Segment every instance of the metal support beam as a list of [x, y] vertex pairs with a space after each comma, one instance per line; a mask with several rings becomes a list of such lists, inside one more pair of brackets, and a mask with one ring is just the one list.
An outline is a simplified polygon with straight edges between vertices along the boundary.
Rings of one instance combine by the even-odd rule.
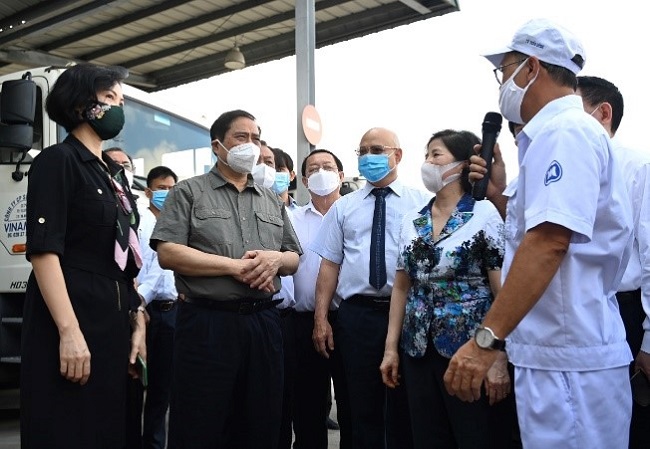
[[[315, 45], [316, 41], [315, 24], [315, 0], [296, 1], [295, 12], [295, 35], [297, 102], [296, 118], [297, 140], [297, 159], [294, 165], [300, 167], [304, 159], [315, 148], [307, 141], [302, 128], [302, 112], [306, 105], [315, 105]], [[309, 201], [309, 193], [300, 180], [297, 183], [296, 200], [301, 206]], [[299, 172], [296, 176], [301, 176]]]
[[421, 14], [428, 14], [432, 11], [417, 0], [399, 0], [400, 2], [418, 12]]

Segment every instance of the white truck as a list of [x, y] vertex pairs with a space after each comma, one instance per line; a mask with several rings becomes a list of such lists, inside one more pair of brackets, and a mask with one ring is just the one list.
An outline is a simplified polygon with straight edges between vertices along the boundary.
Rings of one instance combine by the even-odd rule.
[[[21, 331], [24, 293], [31, 268], [25, 257], [26, 239], [26, 198], [28, 175], [31, 162], [39, 151], [65, 139], [66, 131], [48, 118], [45, 108], [45, 100], [56, 79], [66, 68], [36, 68], [0, 78], [0, 210], [2, 218], [0, 233], [0, 386], [16, 383], [19, 375]], [[124, 129], [115, 139], [105, 142], [105, 148], [120, 147], [130, 154], [134, 161], [136, 178], [135, 187], [144, 187], [146, 172], [158, 165], [165, 165], [173, 169], [181, 179], [205, 172], [213, 163], [208, 127], [203, 124], [162, 106], [148, 94], [128, 85], [124, 85], [126, 123]]]

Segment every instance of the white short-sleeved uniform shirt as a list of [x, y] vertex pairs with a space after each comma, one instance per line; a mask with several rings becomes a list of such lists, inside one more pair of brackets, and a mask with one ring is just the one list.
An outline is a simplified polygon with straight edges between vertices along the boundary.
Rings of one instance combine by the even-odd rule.
[[402, 185], [398, 179], [389, 185], [393, 193], [386, 196], [386, 215], [385, 248], [387, 283], [379, 291], [369, 284], [369, 266], [372, 224], [375, 204], [375, 197], [371, 192], [374, 187], [369, 182], [362, 188], [346, 195], [335, 202], [325, 216], [317, 238], [312, 242], [310, 249], [329, 261], [338, 264], [340, 268], [336, 293], [344, 300], [356, 294], [372, 296], [390, 296], [395, 275], [398, 249], [398, 241], [401, 223], [404, 214], [427, 203], [432, 197], [431, 193]]
[[624, 176], [630, 201], [633, 206], [633, 225], [634, 243], [631, 257], [619, 287], [619, 291], [632, 291], [641, 288], [641, 298], [646, 317], [643, 325], [645, 333], [641, 349], [645, 352], [650, 352], [650, 300], [650, 154], [630, 148], [623, 147], [617, 140], [613, 139], [615, 158], [621, 163], [621, 170]]
[[631, 354], [625, 339], [625, 332], [616, 302], [615, 295], [631, 252], [632, 240], [631, 208], [620, 168], [613, 157], [611, 143], [603, 128], [584, 112], [580, 96], [570, 95], [551, 102], [538, 112], [518, 136], [520, 172], [518, 179], [511, 183], [504, 193], [509, 197], [506, 220], [506, 251], [503, 270], [506, 279], [516, 250], [527, 231], [545, 222], [558, 224], [574, 232], [568, 251], [550, 284], [538, 302], [509, 336], [507, 348], [511, 363], [521, 367], [567, 371], [585, 371], [625, 366], [631, 361]]

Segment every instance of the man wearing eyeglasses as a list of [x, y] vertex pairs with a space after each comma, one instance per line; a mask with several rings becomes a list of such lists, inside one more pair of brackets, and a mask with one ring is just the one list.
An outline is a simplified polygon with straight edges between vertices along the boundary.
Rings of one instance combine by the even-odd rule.
[[121, 165], [124, 169], [124, 175], [126, 176], [130, 189], [133, 185], [134, 177], [134, 168], [133, 161], [130, 155], [121, 148], [117, 147], [112, 147], [103, 151], [106, 153], [116, 162]]
[[397, 258], [397, 243], [402, 216], [408, 211], [427, 203], [431, 199], [429, 193], [404, 186], [398, 179], [397, 169], [403, 154], [396, 133], [383, 128], [372, 128], [364, 134], [357, 150], [359, 171], [368, 181], [364, 187], [345, 196], [335, 202], [325, 216], [317, 238], [312, 241], [311, 249], [322, 257], [316, 285], [316, 302], [313, 337], [315, 349], [325, 357], [329, 357], [334, 345], [332, 329], [328, 321], [328, 310], [335, 295], [343, 299], [340, 305], [336, 325], [336, 345], [342, 357], [349, 393], [354, 448], [379, 449], [383, 448], [408, 449], [412, 444], [406, 397], [402, 386], [388, 392], [382, 381], [379, 369], [382, 359], [388, 323], [388, 314]]
[[571, 449], [589, 448], [596, 449], [627, 448], [631, 409], [631, 399], [628, 367], [631, 357], [615, 296], [632, 249], [632, 220], [623, 177], [606, 130], [584, 112], [581, 98], [575, 95], [576, 76], [586, 62], [583, 46], [569, 31], [547, 20], [537, 18], [520, 27], [507, 47], [485, 56], [502, 72], [499, 108], [507, 120], [526, 125], [517, 136], [520, 170], [518, 178], [502, 191], [508, 202], [494, 201], [506, 207], [506, 250], [503, 268], [504, 284], [474, 338], [459, 349], [452, 359], [444, 378], [448, 391], [462, 400], [473, 401], [481, 397], [481, 382], [507, 336], [506, 351], [515, 368], [518, 414], [523, 446], [528, 449], [564, 448]]

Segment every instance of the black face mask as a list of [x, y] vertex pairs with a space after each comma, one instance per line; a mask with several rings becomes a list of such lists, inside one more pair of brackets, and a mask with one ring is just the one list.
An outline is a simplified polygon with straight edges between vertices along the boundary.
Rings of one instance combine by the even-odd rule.
[[124, 112], [121, 106], [110, 105], [100, 102], [96, 102], [87, 108], [84, 113], [86, 120], [99, 137], [103, 140], [108, 140], [117, 136], [121, 131], [125, 122]]

